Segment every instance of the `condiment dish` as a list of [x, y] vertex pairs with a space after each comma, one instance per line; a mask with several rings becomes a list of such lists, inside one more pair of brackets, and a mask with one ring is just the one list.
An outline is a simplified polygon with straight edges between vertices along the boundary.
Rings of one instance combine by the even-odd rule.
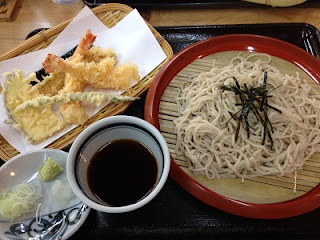
[[[19, 217], [12, 220], [3, 218], [0, 213], [0, 239], [6, 240], [9, 239], [38, 239], [42, 238], [49, 239], [67, 239], [73, 235], [82, 225], [88, 216], [90, 211], [88, 207], [75, 196], [69, 201], [61, 201], [61, 198], [53, 193], [52, 188], [56, 181], [60, 181], [67, 183], [66, 171], [65, 171], [67, 155], [64, 151], [52, 149], [41, 149], [18, 155], [14, 157], [1, 166], [0, 171], [0, 193], [9, 191], [16, 186], [23, 183], [29, 183], [36, 180], [42, 187], [42, 198], [41, 203], [35, 211], [23, 214]], [[49, 156], [65, 170], [50, 181], [44, 182], [40, 180], [39, 173], [39, 169], [47, 160]]]

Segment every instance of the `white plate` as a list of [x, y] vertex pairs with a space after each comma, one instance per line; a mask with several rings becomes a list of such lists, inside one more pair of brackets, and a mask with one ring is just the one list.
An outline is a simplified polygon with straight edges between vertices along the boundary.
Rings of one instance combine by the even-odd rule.
[[[4, 240], [15, 239], [67, 239], [78, 230], [88, 216], [90, 209], [75, 196], [71, 201], [62, 203], [56, 200], [51, 193], [51, 187], [54, 181], [63, 178], [67, 178], [65, 169], [66, 165], [67, 153], [61, 150], [47, 149], [42, 149], [19, 155], [13, 158], [0, 167], [0, 192], [3, 192], [23, 182], [37, 179], [43, 184], [44, 196], [42, 201], [40, 214], [41, 218], [36, 218], [36, 213], [25, 214], [15, 221], [6, 220], [0, 217], [0, 239]], [[40, 180], [38, 170], [44, 164], [48, 157], [50, 157], [64, 168], [64, 171], [54, 179], [48, 182], [43, 182]]]

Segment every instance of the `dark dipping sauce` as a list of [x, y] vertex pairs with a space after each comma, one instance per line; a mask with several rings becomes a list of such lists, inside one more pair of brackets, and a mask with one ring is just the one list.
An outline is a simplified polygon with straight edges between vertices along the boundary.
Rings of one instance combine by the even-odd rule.
[[136, 203], [147, 195], [153, 188], [156, 182], [158, 171], [156, 160], [152, 152], [145, 146], [137, 141], [124, 139], [109, 142], [96, 152], [90, 162], [88, 169], [88, 183], [92, 193], [98, 197], [101, 200], [111, 206], [123, 206]]

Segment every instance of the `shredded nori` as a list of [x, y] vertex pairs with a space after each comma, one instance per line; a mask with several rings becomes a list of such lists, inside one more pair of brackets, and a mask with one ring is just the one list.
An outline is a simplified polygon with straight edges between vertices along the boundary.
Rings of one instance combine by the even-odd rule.
[[271, 98], [270, 92], [281, 86], [279, 86], [271, 90], [267, 90], [267, 79], [268, 75], [267, 72], [264, 72], [264, 76], [263, 85], [256, 87], [249, 87], [245, 84], [241, 87], [235, 76], [233, 78], [235, 85], [232, 84], [228, 86], [222, 86], [220, 90], [234, 92], [239, 98], [241, 102], [234, 104], [237, 106], [243, 106], [237, 113], [233, 114], [230, 120], [233, 119], [237, 120], [237, 125], [235, 139], [237, 142], [241, 124], [244, 124], [247, 134], [247, 138], [250, 138], [250, 124], [248, 118], [250, 112], [254, 114], [256, 118], [263, 126], [264, 131], [263, 132], [262, 145], [264, 145], [267, 137], [269, 138], [270, 142], [270, 148], [273, 149], [273, 140], [271, 134], [273, 131], [273, 127], [268, 117], [268, 110], [271, 109], [281, 113], [283, 112], [275, 107], [268, 104], [268, 99]]

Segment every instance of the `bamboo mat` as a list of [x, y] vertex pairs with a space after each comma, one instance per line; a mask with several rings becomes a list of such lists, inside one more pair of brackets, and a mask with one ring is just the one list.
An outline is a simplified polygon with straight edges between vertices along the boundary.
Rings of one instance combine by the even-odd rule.
[[[175, 76], [167, 87], [161, 98], [159, 109], [159, 118], [160, 130], [168, 144], [171, 156], [175, 161], [187, 174], [207, 188], [217, 193], [230, 198], [250, 203], [265, 204], [278, 203], [294, 199], [306, 193], [315, 187], [320, 183], [320, 153], [316, 153], [308, 160], [304, 163], [303, 170], [297, 171], [296, 182], [296, 193], [294, 193], [294, 173], [287, 176], [280, 177], [274, 176], [266, 176], [247, 179], [242, 183], [240, 179], [223, 178], [219, 180], [210, 180], [203, 176], [195, 176], [188, 168], [188, 163], [186, 157], [182, 156], [177, 156], [175, 152], [176, 138], [174, 131], [174, 125], [173, 120], [178, 117], [176, 100], [175, 99], [178, 95], [178, 89], [183, 82], [187, 81], [190, 76], [211, 70], [213, 59], [216, 59], [215, 65], [219, 67], [228, 64], [231, 58], [239, 53], [237, 52], [222, 53], [218, 53], [196, 60], [181, 71]], [[314, 88], [319, 88], [318, 84], [311, 79], [302, 71], [292, 64], [283, 60], [277, 58], [273, 58], [271, 63], [278, 67], [281, 71], [293, 75], [298, 70], [301, 77], [309, 79], [309, 84]]]
[[[18, 46], [10, 51], [0, 56], [0, 61], [6, 60], [13, 57], [41, 49], [47, 47], [72, 20], [71, 19], [45, 31], [42, 31], [34, 36], [23, 42]], [[129, 106], [130, 102], [126, 102], [124, 103], [113, 103], [109, 104], [92, 117], [84, 124], [75, 128], [51, 144], [46, 147], [50, 148], [57, 149], [62, 149], [70, 145], [79, 134], [87, 127], [91, 124], [103, 118], [121, 113]], [[161, 64], [145, 77], [137, 84], [122, 95], [138, 97], [139, 96], [148, 89], [155, 75], [165, 62], [172, 57], [173, 53], [172, 49], [168, 42], [148, 23], [146, 22], [148, 26], [154, 35], [167, 57]], [[134, 10], [127, 5], [112, 3], [108, 4], [104, 4], [91, 10], [107, 27], [111, 28], [124, 18], [127, 14]], [[15, 149], [0, 135], [0, 158], [5, 161], [6, 161], [17, 155], [19, 152]]]

